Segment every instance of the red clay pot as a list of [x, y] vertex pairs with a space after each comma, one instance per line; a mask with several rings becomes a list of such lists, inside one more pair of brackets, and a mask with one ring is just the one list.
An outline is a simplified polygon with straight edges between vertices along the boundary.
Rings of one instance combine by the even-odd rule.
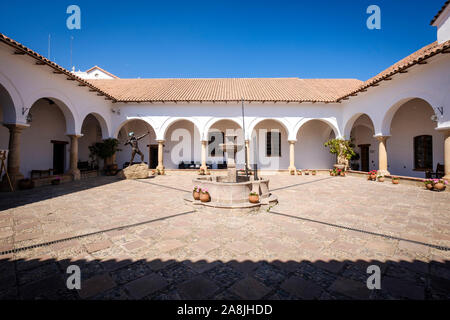
[[209, 193], [200, 193], [200, 201], [203, 202], [208, 202], [210, 201], [210, 197]]
[[252, 203], [259, 203], [259, 195], [249, 195], [249, 202]]
[[193, 196], [194, 200], [200, 200], [200, 192], [196, 191], [193, 191]]

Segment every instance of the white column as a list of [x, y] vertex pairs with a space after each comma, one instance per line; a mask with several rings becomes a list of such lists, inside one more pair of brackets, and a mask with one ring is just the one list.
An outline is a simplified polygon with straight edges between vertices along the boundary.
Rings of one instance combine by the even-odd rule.
[[296, 140], [288, 140], [289, 144], [290, 156], [290, 164], [288, 169], [290, 173], [292, 170], [296, 171], [295, 162], [295, 146]]
[[164, 146], [164, 140], [157, 140], [158, 144], [158, 164], [157, 169], [162, 170], [164, 170], [163, 158]]
[[83, 135], [67, 135], [69, 136], [71, 140], [70, 149], [70, 167], [67, 173], [73, 175], [73, 179], [76, 180], [80, 180], [81, 176], [80, 170], [78, 168], [78, 139]]
[[450, 181], [450, 130], [444, 132], [445, 137], [444, 144], [444, 170], [445, 174], [443, 178], [449, 181]]
[[390, 174], [387, 168], [388, 168], [388, 160], [386, 144], [387, 139], [391, 136], [376, 136], [376, 138], [379, 142], [379, 157], [378, 170], [377, 174], [380, 175], [390, 175]]
[[206, 161], [207, 149], [207, 145], [208, 141], [204, 140], [202, 140], [201, 143], [202, 148], [201, 151], [201, 166], [200, 168], [206, 171], [207, 170]]

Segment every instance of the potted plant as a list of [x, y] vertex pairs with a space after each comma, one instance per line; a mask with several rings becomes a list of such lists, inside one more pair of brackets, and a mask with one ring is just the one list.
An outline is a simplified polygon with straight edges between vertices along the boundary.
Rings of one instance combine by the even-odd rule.
[[297, 170], [297, 175], [301, 175], [300, 176], [302, 175], [302, 170]]
[[19, 189], [23, 190], [30, 189], [34, 188], [34, 181], [30, 179], [26, 178], [28, 179], [23, 179], [19, 180], [18, 184], [19, 188]]
[[431, 190], [433, 190], [434, 186], [434, 180], [432, 179], [426, 179], [422, 181], [425, 183], [424, 184], [426, 188], [426, 189]]
[[446, 180], [442, 179], [436, 179], [432, 182], [434, 182], [434, 190], [439, 191], [444, 191], [446, 189], [446, 185], [449, 183]]
[[377, 177], [377, 171], [375, 170], [373, 170], [369, 172], [368, 175], [368, 180], [375, 181]]
[[400, 181], [399, 177], [393, 176], [392, 179], [392, 184], [399, 184], [399, 179]]
[[203, 202], [208, 202], [212, 199], [210, 199], [210, 195], [208, 191], [209, 190], [205, 188], [201, 188], [200, 191], [200, 201]]
[[316, 170], [312, 170], [311, 172], [314, 177], [317, 173], [317, 171]]
[[335, 176], [336, 175], [335, 170], [336, 169], [331, 169], [329, 170], [330, 176]]
[[307, 175], [309, 175], [309, 171], [307, 168], [305, 171], [304, 169], [304, 174]]
[[295, 170], [291, 169], [290, 171], [290, 175], [295, 175]]
[[339, 171], [339, 175], [343, 177], [347, 176], [346, 175], [346, 171], [344, 169], [340, 170], [342, 169], [338, 169]]
[[199, 175], [205, 175], [206, 174], [204, 168], [200, 168], [199, 171]]
[[118, 170], [118, 166], [115, 162], [115, 155], [117, 151], [122, 151], [118, 148], [119, 142], [117, 139], [112, 138], [108, 138], [103, 140], [102, 142], [97, 142], [90, 146], [89, 147], [90, 153], [92, 158], [96, 156], [104, 160], [104, 169], [106, 175], [113, 175], [117, 174]]
[[340, 139], [331, 139], [323, 144], [324, 146], [329, 148], [331, 154], [335, 154], [337, 158], [337, 163], [334, 167], [342, 169], [347, 169], [349, 165], [349, 161], [352, 157], [356, 155], [353, 149], [354, 146], [350, 140]]
[[259, 194], [255, 192], [250, 192], [249, 197], [249, 202], [252, 203], [259, 203]]
[[51, 184], [54, 185], [59, 185], [61, 180], [61, 177], [57, 176], [55, 177], [51, 180]]
[[380, 174], [377, 178], [378, 182], [384, 182], [385, 181], [385, 177], [381, 175]]
[[200, 188], [199, 186], [195, 186], [193, 189], [193, 196], [194, 200], [200, 200]]

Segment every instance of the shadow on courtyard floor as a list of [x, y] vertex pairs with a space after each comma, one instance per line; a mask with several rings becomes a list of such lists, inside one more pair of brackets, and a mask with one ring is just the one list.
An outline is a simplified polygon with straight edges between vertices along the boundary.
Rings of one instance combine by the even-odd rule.
[[100, 176], [98, 177], [88, 178], [81, 180], [64, 183], [56, 186], [50, 185], [38, 187], [27, 190], [18, 190], [14, 192], [0, 192], [0, 211], [9, 209], [57, 197], [105, 185], [120, 181], [117, 176]]
[[[297, 299], [371, 299], [375, 300], [388, 299], [450, 299], [450, 261], [425, 263], [421, 261], [349, 261], [248, 261], [191, 261], [130, 259], [110, 260], [57, 260], [53, 259], [37, 260], [12, 260], [11, 256], [0, 256], [0, 299], [67, 299], [71, 300], [86, 299], [100, 300], [119, 299], [143, 299], [166, 300], [191, 299], [263, 299], [267, 300], [278, 299], [286, 300]], [[80, 290], [68, 290], [65, 282], [69, 276], [66, 272], [68, 265], [76, 265], [80, 267], [82, 281]], [[381, 270], [381, 290], [368, 290], [366, 283], [368, 277], [367, 270], [368, 265], [378, 265]]]

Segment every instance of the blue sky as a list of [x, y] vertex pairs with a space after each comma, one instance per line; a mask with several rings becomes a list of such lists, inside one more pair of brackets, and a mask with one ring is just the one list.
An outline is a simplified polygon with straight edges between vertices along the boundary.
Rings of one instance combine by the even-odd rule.
[[[231, 0], [187, 1], [66, 1], [6, 1], [2, 3], [0, 14], [0, 31], [47, 57], [48, 34], [51, 34], [52, 43], [51, 58], [63, 67], [70, 68], [70, 37], [73, 36], [73, 63], [77, 69], [85, 70], [96, 64], [122, 78], [231, 77], [289, 77], [312, 78], [355, 78], [366, 80], [416, 50], [436, 40], [436, 29], [428, 24], [443, 4], [445, 0], [384, 0], [308, 1], [235, 1]], [[366, 8], [373, 3], [381, 8], [381, 30], [369, 30], [366, 26]], [[81, 10], [81, 30], [68, 30], [66, 26], [67, 6], [77, 4]]]

